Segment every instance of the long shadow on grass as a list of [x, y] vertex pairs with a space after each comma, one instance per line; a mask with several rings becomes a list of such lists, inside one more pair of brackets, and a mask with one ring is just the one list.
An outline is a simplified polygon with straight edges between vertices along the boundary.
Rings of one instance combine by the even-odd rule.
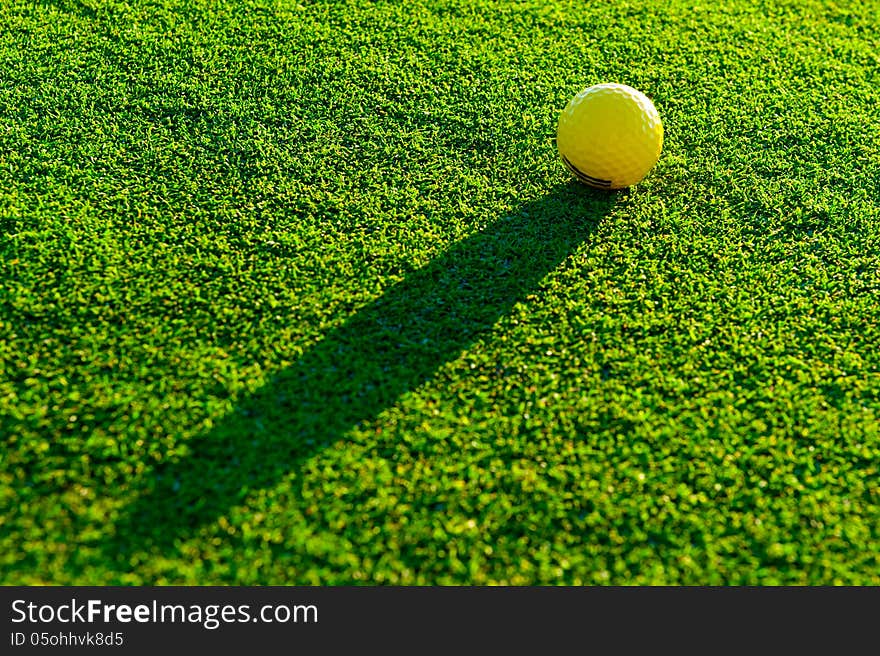
[[393, 405], [402, 394], [427, 381], [441, 365], [457, 357], [589, 236], [616, 201], [616, 195], [592, 190], [574, 182], [559, 186], [550, 193], [462, 241], [364, 307], [238, 407], [207, 434], [192, 442], [190, 454], [153, 472], [143, 493], [124, 513], [104, 544], [104, 555], [125, 569], [134, 553], [166, 551], [201, 525], [214, 521], [256, 490], [272, 486], [319, 450], [343, 437], [350, 429]]

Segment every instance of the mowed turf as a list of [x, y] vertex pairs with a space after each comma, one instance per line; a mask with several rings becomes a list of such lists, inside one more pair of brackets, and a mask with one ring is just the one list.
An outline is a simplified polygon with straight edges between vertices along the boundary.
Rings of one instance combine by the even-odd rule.
[[[0, 8], [0, 579], [15, 584], [880, 584], [880, 23], [880, 2], [627, 2], [525, 1], [313, 2], [306, 0], [10, 0]], [[651, 96], [666, 126], [663, 154], [645, 182], [619, 193], [595, 192], [573, 181], [558, 158], [554, 141], [557, 115], [574, 93], [599, 81], [628, 83]]]

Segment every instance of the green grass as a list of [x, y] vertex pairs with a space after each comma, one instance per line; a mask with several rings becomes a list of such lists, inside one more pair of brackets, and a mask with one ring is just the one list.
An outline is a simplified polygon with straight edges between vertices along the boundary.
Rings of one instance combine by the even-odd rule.
[[[287, 0], [9, 0], [0, 14], [0, 583], [19, 584], [880, 584], [880, 23], [880, 2], [583, 3], [572, 0], [370, 2]], [[642, 184], [618, 193], [595, 192], [571, 180], [555, 151], [556, 116], [571, 96], [591, 83], [628, 83], [652, 97], [666, 127], [662, 158]]]

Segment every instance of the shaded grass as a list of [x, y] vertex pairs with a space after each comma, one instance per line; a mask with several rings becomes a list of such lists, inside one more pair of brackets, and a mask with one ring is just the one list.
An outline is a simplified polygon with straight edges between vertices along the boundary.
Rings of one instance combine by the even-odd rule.
[[[614, 195], [586, 191], [571, 181], [552, 194], [531, 203], [464, 240], [387, 291], [375, 302], [358, 310], [345, 324], [330, 332], [289, 368], [279, 374], [197, 442], [194, 450], [172, 464], [155, 470], [148, 487], [114, 527], [115, 539], [102, 546], [105, 558], [121, 558], [123, 571], [131, 554], [149, 551], [167, 551], [201, 525], [215, 521], [252, 494], [297, 474], [301, 463], [331, 445], [341, 442], [352, 427], [371, 421], [403, 395], [428, 382], [440, 366], [455, 359], [525, 296], [545, 274], [561, 263], [613, 205]], [[512, 374], [499, 366], [495, 375], [500, 378]], [[302, 502], [302, 490], [293, 493]]]
[[[409, 6], [331, 2], [59, 2], [13, 2], [0, 9], [0, 427], [0, 571], [4, 583], [878, 583], [878, 253], [880, 159], [877, 3], [739, 2], [711, 8], [643, 3], [427, 2]], [[667, 128], [664, 154], [648, 180], [608, 199], [572, 185], [555, 155], [555, 113], [582, 87], [599, 81], [624, 81], [651, 95]]]

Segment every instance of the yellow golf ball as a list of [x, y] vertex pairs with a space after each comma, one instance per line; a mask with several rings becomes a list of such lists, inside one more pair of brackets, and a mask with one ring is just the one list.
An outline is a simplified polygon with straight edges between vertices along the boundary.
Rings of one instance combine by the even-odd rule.
[[662, 149], [663, 129], [660, 117], [652, 101], [640, 91], [623, 84], [605, 83], [588, 87], [573, 97], [560, 114], [557, 129], [557, 145], [561, 158], [569, 170], [584, 184], [603, 189], [618, 189], [631, 186], [641, 181], [658, 161]]

